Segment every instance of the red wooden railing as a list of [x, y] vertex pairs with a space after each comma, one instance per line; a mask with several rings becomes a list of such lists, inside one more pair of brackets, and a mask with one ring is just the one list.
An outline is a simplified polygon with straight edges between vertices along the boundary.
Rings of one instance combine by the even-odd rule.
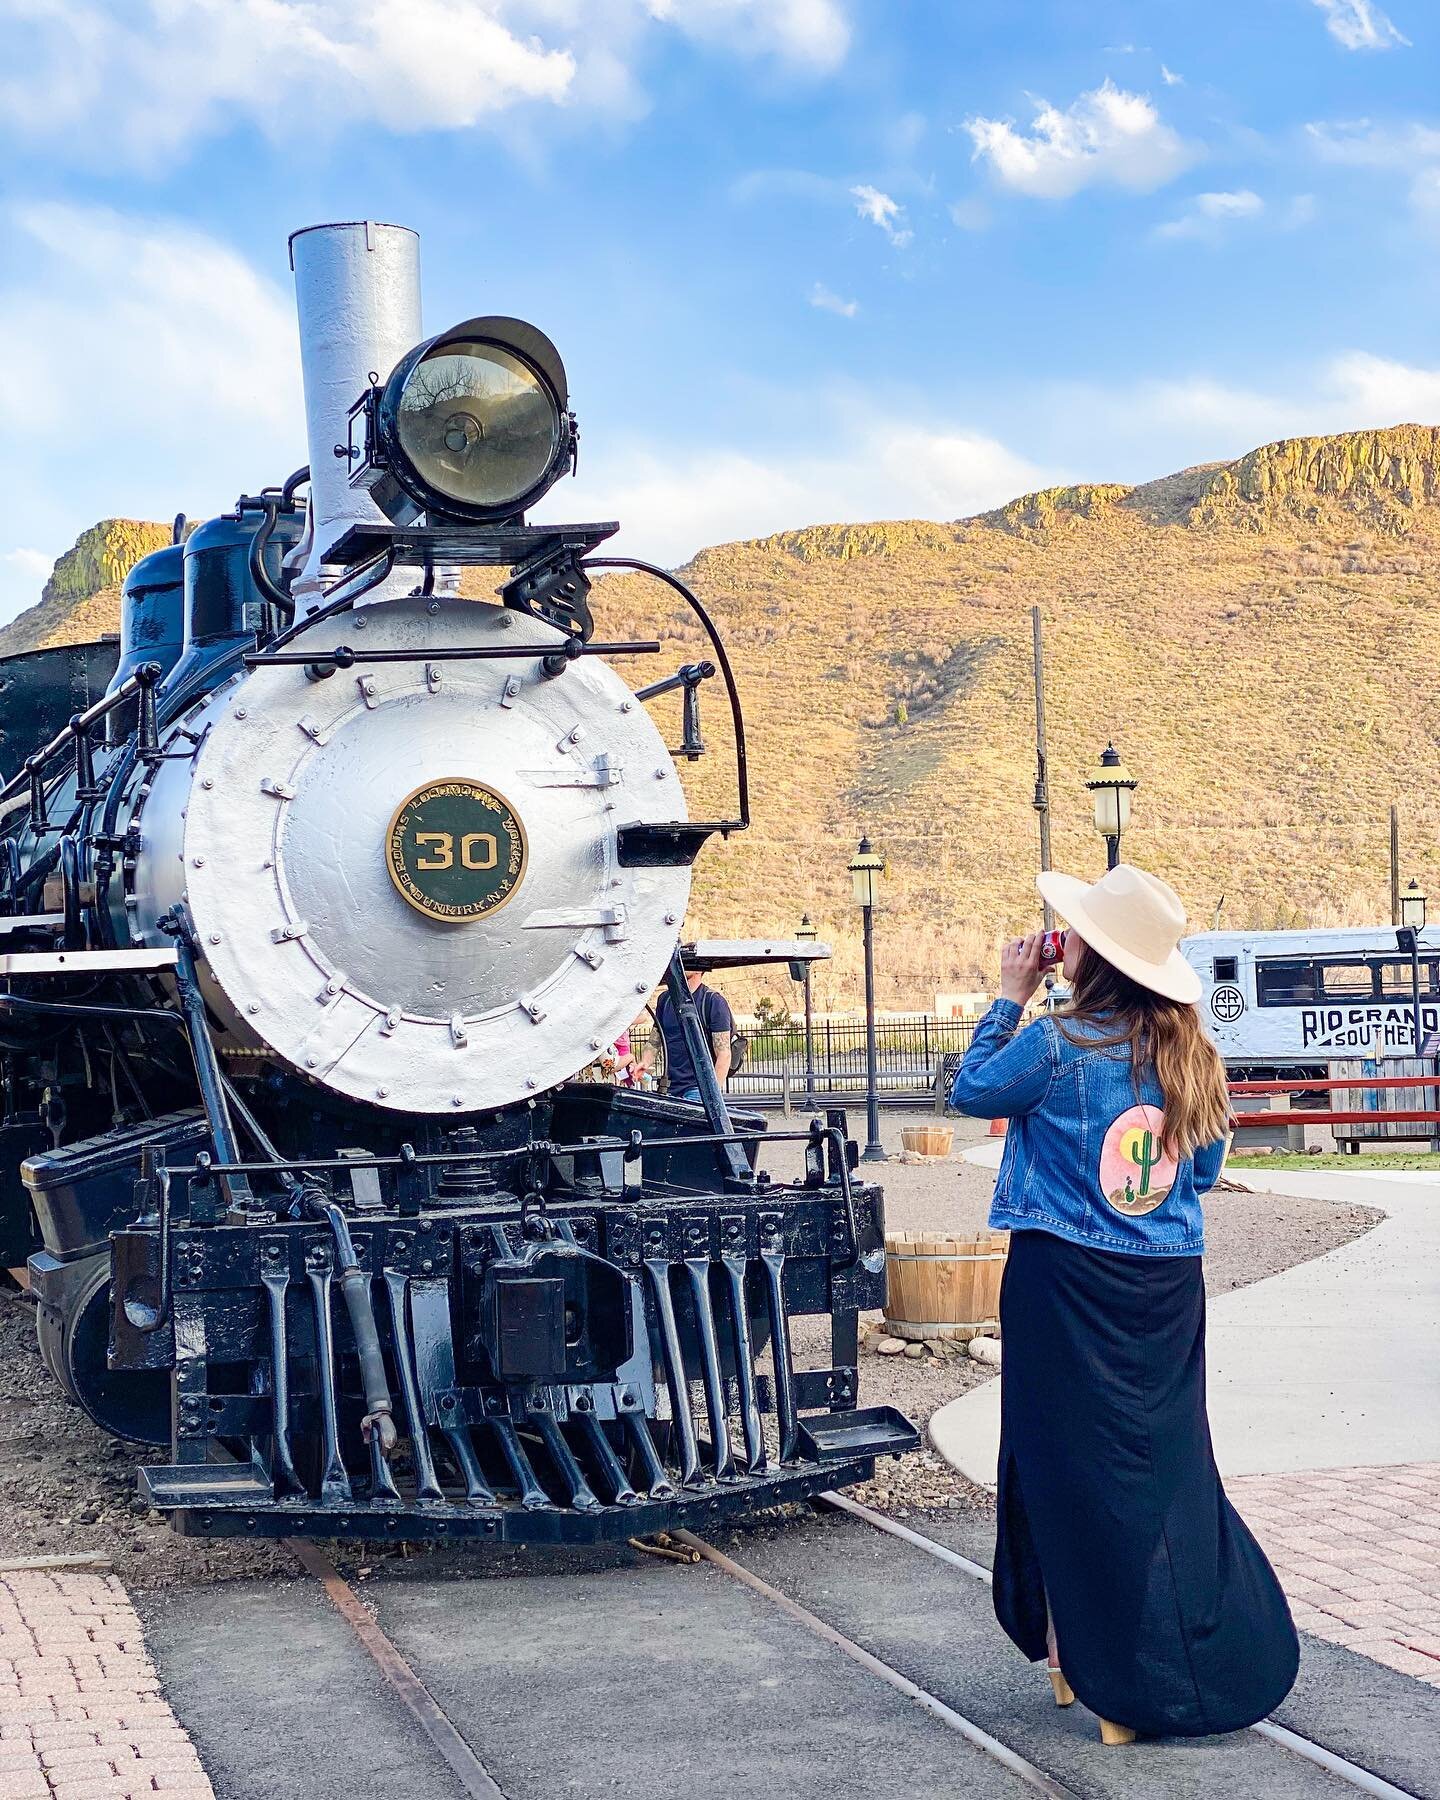
[[[1302, 1110], [1239, 1112], [1232, 1117], [1232, 1128], [1243, 1129], [1282, 1124], [1339, 1124], [1440, 1123], [1440, 1110], [1389, 1110], [1371, 1109], [1358, 1111]], [[1227, 1084], [1231, 1095], [1254, 1095], [1336, 1089], [1440, 1089], [1440, 1074], [1432, 1076], [1389, 1076], [1240, 1081]]]

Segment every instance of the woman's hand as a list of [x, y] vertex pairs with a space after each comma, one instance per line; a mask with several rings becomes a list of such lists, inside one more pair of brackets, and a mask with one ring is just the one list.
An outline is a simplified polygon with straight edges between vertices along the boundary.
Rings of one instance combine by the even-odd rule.
[[1044, 933], [1032, 933], [1020, 939], [1007, 941], [1002, 951], [1000, 997], [1022, 1006], [1027, 1004], [1039, 986], [1042, 978], [1041, 949]]

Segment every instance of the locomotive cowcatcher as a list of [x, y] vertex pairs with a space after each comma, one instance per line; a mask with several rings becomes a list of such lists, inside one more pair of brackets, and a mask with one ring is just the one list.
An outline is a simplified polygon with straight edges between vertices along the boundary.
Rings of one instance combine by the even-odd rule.
[[[576, 428], [559, 353], [534, 326], [493, 315], [423, 338], [414, 234], [369, 222], [313, 227], [293, 237], [310, 465], [138, 562], [124, 585], [121, 641], [43, 650], [0, 662], [0, 731], [11, 777], [0, 795], [1, 1262], [28, 1265], [44, 1361], [77, 1403], [111, 1433], [169, 1450], [140, 1471], [141, 1492], [183, 1532], [571, 1542], [630, 1536], [853, 1483], [916, 1439], [899, 1413], [857, 1402], [857, 1312], [884, 1299], [882, 1195], [859, 1175], [842, 1113], [781, 1134], [726, 1104], [690, 997], [680, 942], [694, 858], [708, 840], [748, 825], [744, 719], [722, 639], [685, 583], [652, 565], [596, 554], [615, 524], [533, 524], [528, 511], [575, 462]], [[620, 673], [662, 646], [595, 635], [592, 571], [644, 569], [690, 606], [711, 644], [707, 657], [635, 689]], [[702, 1077], [699, 1105], [582, 1078], [665, 982]], [[691, 821], [675, 763], [701, 755], [700, 691], [718, 672], [732, 718], [738, 802], [733, 818]], [[692, 946], [700, 967], [811, 956], [813, 944]], [[828, 1315], [831, 1355], [819, 1369], [796, 1366], [790, 1320]], [[803, 1180], [771, 1181], [759, 1153], [779, 1136], [802, 1144]], [[669, 751], [646, 702], [677, 697], [682, 745]], [[493, 602], [460, 597], [465, 568], [494, 573]]]

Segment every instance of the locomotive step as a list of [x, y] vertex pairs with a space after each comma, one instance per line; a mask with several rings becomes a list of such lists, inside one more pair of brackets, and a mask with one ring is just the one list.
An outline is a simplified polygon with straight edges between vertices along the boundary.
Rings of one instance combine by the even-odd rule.
[[809, 1461], [756, 1477], [741, 1475], [682, 1491], [669, 1500], [641, 1496], [629, 1503], [605, 1503], [583, 1510], [556, 1503], [530, 1508], [513, 1499], [485, 1506], [456, 1501], [388, 1503], [364, 1500], [329, 1506], [295, 1498], [242, 1500], [236, 1489], [248, 1470], [237, 1470], [233, 1488], [223, 1465], [142, 1469], [142, 1492], [166, 1513], [169, 1524], [183, 1536], [319, 1537], [431, 1541], [461, 1539], [500, 1544], [571, 1546], [615, 1542], [689, 1526], [697, 1528], [762, 1507], [798, 1504], [834, 1487], [869, 1480], [875, 1471], [873, 1454], [819, 1464]]

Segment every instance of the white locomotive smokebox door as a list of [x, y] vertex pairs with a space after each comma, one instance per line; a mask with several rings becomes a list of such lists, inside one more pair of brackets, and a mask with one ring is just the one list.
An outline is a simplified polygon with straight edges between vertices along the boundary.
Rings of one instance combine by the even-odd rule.
[[549, 626], [490, 604], [414, 599], [379, 605], [317, 625], [295, 643], [306, 650], [536, 645], [535, 659], [361, 664], [313, 682], [298, 665], [255, 669], [214, 699], [195, 763], [183, 845], [190, 908], [209, 975], [240, 1024], [309, 1076], [351, 1097], [403, 1111], [452, 1113], [509, 1104], [571, 1076], [631, 1023], [671, 957], [688, 899], [690, 869], [621, 869], [616, 846], [621, 824], [685, 819], [684, 792], [658, 729], [621, 679], [598, 658], [582, 658], [547, 680], [540, 659], [562, 639]]

